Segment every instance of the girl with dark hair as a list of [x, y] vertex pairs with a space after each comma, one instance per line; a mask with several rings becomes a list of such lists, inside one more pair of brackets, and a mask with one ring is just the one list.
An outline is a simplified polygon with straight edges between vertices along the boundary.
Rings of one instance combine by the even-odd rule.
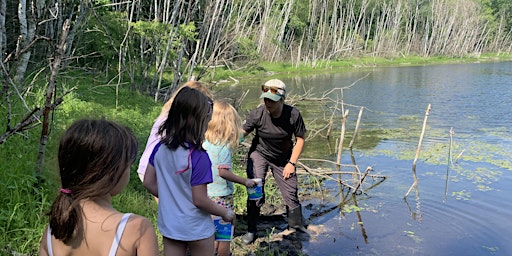
[[159, 142], [161, 138], [158, 133], [159, 128], [162, 124], [167, 118], [171, 105], [177, 93], [181, 88], [185, 87], [189, 87], [198, 90], [203, 93], [210, 98], [213, 98], [213, 94], [209, 91], [206, 84], [202, 82], [196, 81], [188, 81], [181, 86], [162, 107], [161, 112], [154, 122], [152, 127], [144, 150], [140, 158], [137, 172], [141, 181], [143, 181], [147, 166], [148, 165], [149, 157], [153, 150], [155, 145]]
[[233, 222], [234, 212], [211, 201], [207, 194], [207, 185], [213, 181], [211, 163], [207, 153], [202, 147], [208, 123], [211, 118], [213, 107], [211, 99], [199, 91], [188, 87], [184, 87], [179, 90], [174, 99], [166, 119], [159, 129], [161, 140], [155, 147], [150, 157], [143, 183], [150, 193], [159, 198], [158, 211], [158, 227], [163, 237], [164, 255], [186, 255], [188, 250], [191, 255], [214, 255], [214, 236], [215, 228], [210, 214], [221, 216], [224, 221]]
[[138, 145], [135, 137], [129, 128], [107, 120], [93, 120], [83, 119], [75, 122], [70, 126], [61, 138], [59, 147], [58, 158], [62, 187], [49, 212], [49, 224], [42, 237], [39, 255], [116, 255], [159, 255], [156, 234], [151, 222], [146, 218], [133, 214], [123, 214], [113, 208], [111, 198], [120, 193], [129, 182], [130, 168], [136, 158]]

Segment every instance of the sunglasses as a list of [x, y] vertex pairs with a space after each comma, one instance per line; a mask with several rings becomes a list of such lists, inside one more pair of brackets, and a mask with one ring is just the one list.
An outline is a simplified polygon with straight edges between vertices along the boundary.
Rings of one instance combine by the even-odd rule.
[[271, 87], [263, 85], [262, 85], [261, 89], [263, 90], [261, 91], [265, 93], [269, 91], [273, 94], [279, 95], [283, 95], [282, 94], [279, 90], [285, 91], [283, 89], [279, 88]]

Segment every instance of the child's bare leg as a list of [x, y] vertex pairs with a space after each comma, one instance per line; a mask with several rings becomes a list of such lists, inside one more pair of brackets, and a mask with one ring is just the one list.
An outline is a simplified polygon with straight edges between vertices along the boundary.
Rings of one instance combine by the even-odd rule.
[[191, 256], [199, 256], [214, 255], [214, 235], [213, 235], [208, 238], [200, 240], [188, 242], [190, 252]]
[[218, 251], [219, 243], [220, 242], [216, 241], [214, 243], [214, 253], [217, 253]]
[[179, 256], [186, 256], [187, 242], [175, 240], [164, 237], [163, 236], [163, 240], [164, 254], [166, 256], [172, 256], [176, 255]]
[[218, 244], [217, 255], [220, 256], [229, 256], [230, 254], [230, 241], [219, 241]]

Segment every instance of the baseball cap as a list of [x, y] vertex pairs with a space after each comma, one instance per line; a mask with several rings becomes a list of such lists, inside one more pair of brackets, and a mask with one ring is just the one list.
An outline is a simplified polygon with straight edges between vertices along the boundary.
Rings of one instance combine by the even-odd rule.
[[260, 97], [261, 98], [267, 98], [273, 101], [278, 101], [286, 96], [286, 85], [281, 80], [277, 79], [272, 79], [265, 82], [262, 86], [262, 93]]

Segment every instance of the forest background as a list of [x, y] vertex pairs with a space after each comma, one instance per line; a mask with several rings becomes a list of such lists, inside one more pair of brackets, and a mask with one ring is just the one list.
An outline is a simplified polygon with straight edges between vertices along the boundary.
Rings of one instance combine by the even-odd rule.
[[[60, 133], [75, 119], [82, 116], [105, 116], [130, 126], [143, 144], [163, 102], [169, 98], [179, 84], [191, 79], [217, 84], [223, 79], [237, 80], [241, 77], [282, 71], [311, 70], [322, 72], [340, 67], [405, 62], [412, 64], [438, 58], [473, 60], [490, 56], [494, 59], [510, 59], [512, 52], [512, 0], [245, 0], [188, 1], [176, 0], [94, 1], [0, 0], [1, 97], [0, 166], [0, 234], [0, 255], [36, 254], [40, 237], [47, 220], [45, 215], [58, 187], [56, 149]], [[115, 203], [119, 210], [147, 215], [149, 206], [154, 221], [154, 205], [149, 196], [134, 179], [128, 189]]]

